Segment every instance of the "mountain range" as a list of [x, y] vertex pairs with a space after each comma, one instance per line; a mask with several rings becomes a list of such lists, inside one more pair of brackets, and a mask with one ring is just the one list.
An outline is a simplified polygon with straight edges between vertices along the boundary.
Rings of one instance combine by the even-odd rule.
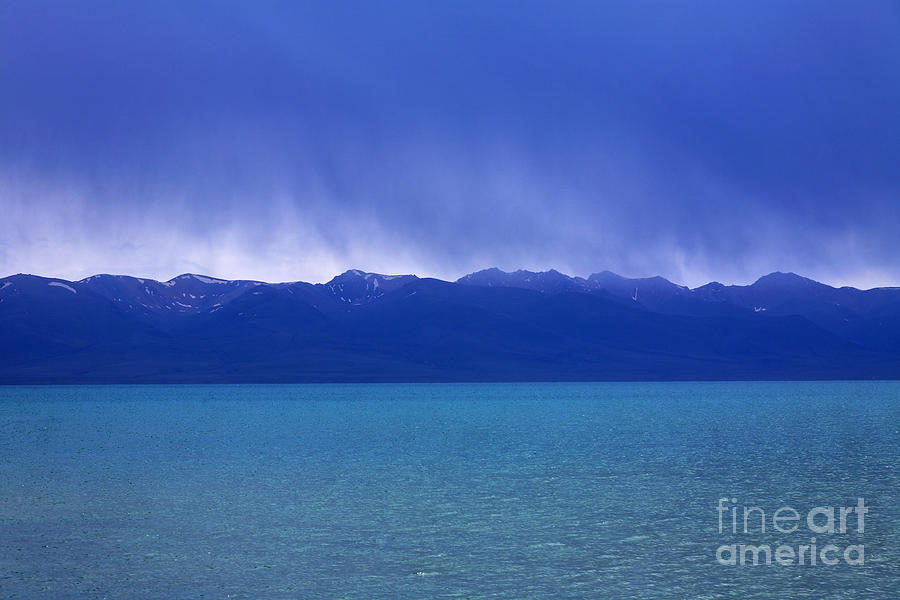
[[571, 277], [554, 270], [539, 272], [486, 269], [451, 282], [411, 275], [386, 275], [350, 270], [323, 284], [225, 280], [188, 273], [166, 281], [115, 275], [96, 275], [77, 281], [20, 274], [0, 279], [0, 383], [333, 382], [444, 381], [810, 379], [900, 379], [900, 288], [836, 288], [790, 273], [771, 273], [746, 286], [711, 283], [691, 289], [658, 277], [633, 279], [602, 271], [587, 278]]

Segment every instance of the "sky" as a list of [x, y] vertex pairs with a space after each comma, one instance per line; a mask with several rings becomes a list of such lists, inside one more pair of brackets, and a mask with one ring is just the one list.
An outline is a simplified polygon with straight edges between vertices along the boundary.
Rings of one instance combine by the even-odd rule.
[[626, 276], [662, 275], [680, 284], [747, 283], [770, 271], [791, 271], [836, 285], [900, 286], [900, 4], [895, 1], [543, 1], [153, 1], [0, 1], [0, 276], [23, 272], [74, 279], [101, 272], [167, 279], [184, 272], [270, 281], [325, 281], [349, 268], [452, 279], [482, 268], [558, 270], [575, 276], [609, 269]]

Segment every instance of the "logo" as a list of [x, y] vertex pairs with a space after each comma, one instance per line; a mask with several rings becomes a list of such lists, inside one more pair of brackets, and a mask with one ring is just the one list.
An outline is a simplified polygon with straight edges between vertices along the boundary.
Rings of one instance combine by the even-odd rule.
[[[869, 511], [863, 498], [858, 498], [855, 506], [817, 506], [803, 512], [789, 506], [783, 506], [769, 512], [758, 506], [739, 506], [737, 498], [720, 498], [716, 510], [718, 514], [718, 534], [731, 537], [733, 542], [720, 545], [714, 554], [719, 564], [732, 566], [757, 565], [806, 566], [833, 566], [842, 563], [853, 566], [865, 565], [865, 548], [863, 544], [847, 543], [865, 532], [865, 518]], [[801, 535], [807, 533], [811, 536], [803, 543], [793, 544], [783, 540], [776, 543], [751, 543], [754, 536], [784, 536]], [[824, 541], [816, 536], [828, 536]]]

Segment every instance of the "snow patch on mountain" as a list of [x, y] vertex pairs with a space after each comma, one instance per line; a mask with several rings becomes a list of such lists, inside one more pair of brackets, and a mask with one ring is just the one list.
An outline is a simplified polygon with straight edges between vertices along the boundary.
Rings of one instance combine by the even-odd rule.
[[75, 289], [68, 285], [60, 282], [53, 281], [48, 283], [49, 286], [60, 287], [65, 289], [73, 293], [73, 294], [77, 294], [77, 291]]
[[229, 281], [200, 275], [189, 275], [199, 281], [209, 284], [225, 284]]

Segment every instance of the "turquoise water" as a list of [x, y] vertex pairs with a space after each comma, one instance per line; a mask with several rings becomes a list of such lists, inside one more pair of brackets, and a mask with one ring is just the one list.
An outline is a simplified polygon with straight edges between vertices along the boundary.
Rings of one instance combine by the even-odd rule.
[[[549, 384], [23, 387], [0, 387], [0, 598], [499, 598], [891, 598], [900, 591], [900, 474], [900, 383], [892, 382], [797, 383]], [[724, 497], [771, 512], [786, 504], [804, 513], [817, 506], [853, 506], [861, 496], [869, 508], [863, 533], [856, 532], [856, 516], [845, 534], [810, 534], [804, 522], [795, 534], [741, 534], [719, 533], [717, 503]], [[715, 558], [720, 544], [808, 544], [812, 535], [820, 545], [865, 545], [864, 565], [721, 565]]]

